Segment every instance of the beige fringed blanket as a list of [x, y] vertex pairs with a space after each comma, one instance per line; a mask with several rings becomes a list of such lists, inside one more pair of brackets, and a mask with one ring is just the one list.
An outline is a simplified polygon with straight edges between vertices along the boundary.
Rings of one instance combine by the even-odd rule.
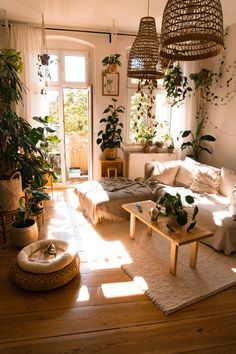
[[105, 219], [117, 222], [129, 217], [129, 215], [121, 206], [125, 203], [146, 200], [156, 200], [156, 194], [158, 189], [162, 188], [161, 184], [153, 182], [136, 182], [127, 178], [112, 178], [85, 182], [76, 187], [76, 192], [79, 197], [81, 207], [84, 214], [95, 224], [100, 222]]

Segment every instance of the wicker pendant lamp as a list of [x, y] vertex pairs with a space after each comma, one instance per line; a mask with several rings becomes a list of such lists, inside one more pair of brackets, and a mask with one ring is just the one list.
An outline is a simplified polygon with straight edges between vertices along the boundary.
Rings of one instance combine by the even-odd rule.
[[[130, 51], [128, 62], [128, 67], [127, 76], [132, 78], [143, 79], [149, 79], [153, 80], [163, 78], [164, 74], [161, 66], [159, 53], [160, 41], [157, 35], [155, 20], [153, 17], [147, 16], [142, 18], [141, 17], [138, 34], [135, 39]], [[148, 3], [148, 13], [149, 11], [149, 1]]]
[[187, 61], [203, 59], [215, 56], [221, 52], [224, 46], [223, 29], [223, 15], [220, 0], [168, 0], [163, 15], [161, 37], [161, 48], [160, 55], [164, 58], [172, 60], [182, 60]]

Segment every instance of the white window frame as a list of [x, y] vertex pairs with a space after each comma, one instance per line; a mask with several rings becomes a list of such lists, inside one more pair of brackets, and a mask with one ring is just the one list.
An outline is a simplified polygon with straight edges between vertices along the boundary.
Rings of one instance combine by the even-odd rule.
[[[68, 87], [75, 88], [73, 87], [80, 88], [88, 88], [89, 84], [89, 52], [83, 51], [61, 51], [61, 73], [62, 71], [61, 83], [64, 87]], [[66, 81], [65, 78], [65, 62], [64, 57], [67, 56], [75, 56], [84, 57], [85, 59], [85, 80], [84, 82], [80, 82]]]

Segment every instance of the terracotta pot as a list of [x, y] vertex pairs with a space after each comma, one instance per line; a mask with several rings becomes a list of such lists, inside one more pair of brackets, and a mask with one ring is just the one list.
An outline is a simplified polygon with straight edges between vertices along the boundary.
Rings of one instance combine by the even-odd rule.
[[148, 153], [150, 150], [150, 146], [143, 146], [143, 151], [144, 153]]
[[117, 64], [109, 64], [108, 69], [110, 73], [116, 73], [117, 71]]
[[117, 157], [117, 148], [106, 148], [104, 151], [105, 158], [108, 160], [115, 160]]

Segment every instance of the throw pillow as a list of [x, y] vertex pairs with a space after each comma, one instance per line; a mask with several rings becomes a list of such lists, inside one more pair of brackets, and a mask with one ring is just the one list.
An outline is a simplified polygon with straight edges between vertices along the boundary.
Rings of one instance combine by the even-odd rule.
[[196, 168], [197, 167], [201, 164], [200, 163], [188, 157], [186, 157], [182, 162], [175, 179], [175, 185], [178, 186], [186, 187], [189, 188], [193, 181], [193, 173]]
[[221, 170], [221, 179], [220, 190], [220, 194], [224, 195], [225, 196], [230, 197], [235, 185], [236, 185], [236, 172], [224, 167], [222, 167]]
[[175, 161], [156, 162], [153, 169], [151, 177], [149, 177], [147, 181], [157, 181], [164, 184], [169, 185], [174, 185], [175, 177], [178, 171], [180, 165], [180, 161], [178, 160], [173, 160]]
[[215, 172], [209, 171], [209, 169], [205, 169], [197, 171], [194, 175], [194, 178], [192, 184], [190, 185], [190, 189], [195, 192], [201, 193], [218, 194], [219, 192], [221, 179], [219, 173]]

